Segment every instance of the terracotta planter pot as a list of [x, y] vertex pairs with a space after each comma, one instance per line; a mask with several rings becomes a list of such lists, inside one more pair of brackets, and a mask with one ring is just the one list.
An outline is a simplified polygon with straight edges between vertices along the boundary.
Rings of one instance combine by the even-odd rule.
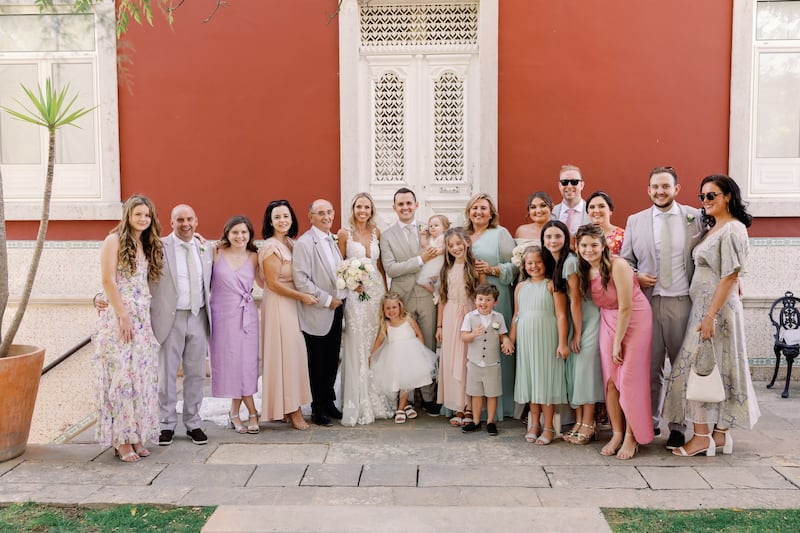
[[9, 357], [0, 358], [0, 462], [14, 458], [24, 453], [28, 438], [44, 360], [45, 348], [25, 345], [12, 345]]

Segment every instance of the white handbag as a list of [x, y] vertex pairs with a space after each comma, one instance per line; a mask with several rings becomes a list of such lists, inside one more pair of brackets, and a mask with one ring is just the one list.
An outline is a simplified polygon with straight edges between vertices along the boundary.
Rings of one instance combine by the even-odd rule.
[[710, 373], [706, 375], [701, 375], [697, 373], [696, 368], [697, 362], [702, 346], [702, 339], [700, 343], [689, 373], [687, 384], [686, 395], [687, 400], [702, 402], [715, 403], [722, 402], [725, 398], [725, 393], [721, 376], [716, 363], [716, 355], [712, 338], [710, 340], [714, 357], [714, 364]]

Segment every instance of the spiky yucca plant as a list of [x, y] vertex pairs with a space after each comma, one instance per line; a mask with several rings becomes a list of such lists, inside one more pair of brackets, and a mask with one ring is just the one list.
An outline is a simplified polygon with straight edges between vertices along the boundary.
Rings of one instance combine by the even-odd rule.
[[[23, 85], [22, 88], [29, 100], [28, 105], [16, 100], [22, 110], [17, 110], [1, 107], [4, 111], [19, 120], [44, 127], [48, 130], [48, 159], [43, 194], [42, 209], [36, 243], [18, 307], [0, 345], [0, 358], [7, 356], [20, 325], [29, 301], [41, 257], [49, 221], [55, 161], [56, 133], [63, 126], [78, 127], [76, 121], [92, 111], [95, 107], [74, 109], [77, 93], [68, 100], [69, 84], [59, 90], [55, 88], [48, 77], [43, 91], [40, 85], [36, 93]], [[0, 175], [0, 328], [2, 324], [9, 295], [9, 281], [8, 277], [4, 203], [2, 179]]]

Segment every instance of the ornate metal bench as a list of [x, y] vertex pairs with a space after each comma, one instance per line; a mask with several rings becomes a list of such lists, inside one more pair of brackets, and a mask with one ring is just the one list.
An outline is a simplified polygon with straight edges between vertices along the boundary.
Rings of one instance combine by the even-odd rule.
[[787, 364], [786, 382], [781, 398], [788, 398], [790, 381], [793, 362], [800, 352], [800, 298], [794, 296], [792, 292], [787, 291], [783, 297], [779, 298], [773, 302], [769, 312], [770, 321], [775, 328], [774, 341], [774, 351], [776, 359], [774, 375], [767, 388], [772, 388], [777, 377], [781, 358], [781, 354], [786, 358]]

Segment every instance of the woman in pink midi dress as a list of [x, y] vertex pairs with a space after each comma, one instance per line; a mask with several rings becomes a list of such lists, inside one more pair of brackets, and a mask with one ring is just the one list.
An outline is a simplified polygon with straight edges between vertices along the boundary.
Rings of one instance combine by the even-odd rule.
[[650, 403], [650, 364], [652, 329], [652, 312], [648, 301], [639, 288], [636, 275], [624, 259], [611, 256], [605, 234], [600, 226], [589, 224], [580, 227], [576, 235], [576, 240], [580, 262], [579, 272], [582, 294], [590, 293], [601, 314], [600, 349], [607, 407], [612, 429], [612, 439], [600, 450], [603, 455], [615, 455], [619, 459], [630, 459], [635, 455], [639, 444], [647, 444], [654, 439]]

